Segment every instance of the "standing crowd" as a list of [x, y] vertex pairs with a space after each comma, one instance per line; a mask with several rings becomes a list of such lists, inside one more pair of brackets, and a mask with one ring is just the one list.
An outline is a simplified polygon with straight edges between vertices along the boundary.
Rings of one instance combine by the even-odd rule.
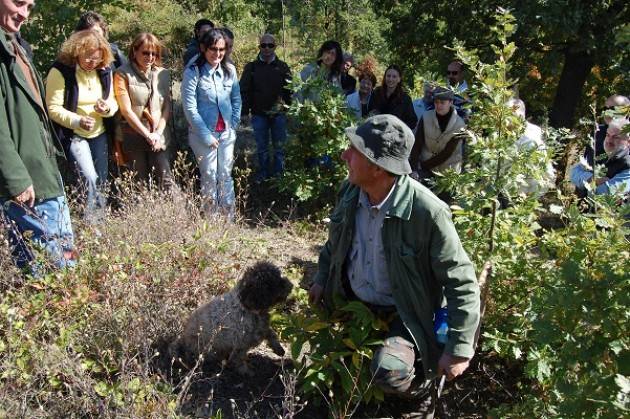
[[[343, 52], [339, 42], [323, 42], [316, 59], [299, 73], [302, 80], [320, 76], [346, 96], [347, 105], [364, 124], [346, 130], [350, 145], [341, 155], [350, 170], [331, 218], [329, 237], [320, 254], [318, 273], [308, 295], [312, 303], [334, 308], [337, 296], [362, 301], [391, 324], [383, 345], [375, 349], [372, 368], [375, 381], [386, 392], [421, 401], [422, 417], [432, 417], [431, 396], [434, 376], [445, 375], [451, 379], [463, 373], [474, 353], [474, 338], [479, 322], [479, 291], [473, 267], [460, 242], [447, 205], [449, 196], [436, 196], [426, 187], [438, 171], [464, 169], [466, 143], [464, 132], [471, 110], [462, 62], [454, 61], [446, 69], [449, 86], [424, 85], [423, 97], [414, 100], [406, 93], [402, 69], [389, 64], [379, 87], [374, 72], [354, 65], [353, 55]], [[75, 172], [77, 184], [85, 190], [85, 220], [98, 224], [104, 215], [110, 158], [127, 167], [141, 182], [157, 181], [166, 190], [175, 188], [168, 151], [172, 139], [167, 125], [172, 111], [171, 74], [162, 64], [164, 49], [159, 39], [151, 33], [139, 33], [132, 41], [126, 57], [108, 38], [107, 24], [99, 13], [85, 12], [72, 35], [63, 43], [44, 83], [32, 63], [28, 46], [18, 34], [34, 6], [34, 0], [0, 0], [0, 113], [0, 206], [16, 265], [38, 274], [31, 244], [43, 249], [57, 267], [72, 267], [76, 262], [71, 221], [57, 159], [65, 155]], [[291, 69], [275, 55], [276, 39], [268, 33], [259, 38], [259, 54], [245, 66], [240, 79], [230, 56], [235, 41], [231, 31], [203, 18], [194, 25], [194, 36], [185, 52], [181, 96], [189, 131], [188, 141], [199, 165], [204, 213], [235, 217], [235, 198], [232, 174], [237, 126], [249, 119], [257, 142], [258, 182], [283, 173], [287, 127], [286, 106], [299, 97], [288, 90]], [[594, 179], [597, 194], [630, 187], [630, 164], [627, 120], [611, 119], [597, 131], [597, 139], [570, 176], [580, 192], [592, 181], [594, 160], [604, 160], [607, 173]], [[525, 120], [525, 103], [516, 98], [507, 103], [527, 126], [516, 146], [524, 150], [545, 149], [541, 129]], [[540, 195], [554, 183], [554, 167], [549, 163], [544, 180], [528, 179], [521, 192]], [[433, 333], [434, 312], [447, 309], [449, 330], [447, 340], [439, 343]], [[615, 94], [606, 106], [628, 106], [628, 98]]]

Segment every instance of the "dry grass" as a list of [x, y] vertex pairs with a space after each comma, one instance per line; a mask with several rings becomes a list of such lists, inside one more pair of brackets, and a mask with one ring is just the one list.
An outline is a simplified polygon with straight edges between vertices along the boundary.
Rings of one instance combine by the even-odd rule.
[[[90, 226], [75, 216], [81, 212], [73, 205], [73, 223], [81, 261], [73, 271], [52, 273], [40, 279], [23, 279], [11, 264], [6, 243], [0, 245], [0, 286], [3, 290], [0, 311], [0, 417], [170, 417], [198, 413], [190, 408], [201, 393], [207, 407], [204, 416], [212, 417], [220, 406], [226, 412], [226, 403], [212, 403], [211, 379], [203, 368], [170, 380], [170, 374], [157, 368], [158, 349], [180, 332], [183, 321], [192, 310], [213, 296], [229, 289], [245, 268], [256, 260], [269, 259], [283, 268], [285, 274], [297, 281], [316, 260], [317, 247], [323, 240], [323, 229], [296, 222], [274, 220], [275, 228], [242, 220], [232, 223], [219, 218], [206, 219], [200, 212], [193, 182], [174, 193], [138, 186], [123, 180], [116, 210], [107, 213], [102, 223]], [[237, 411], [252, 412], [251, 406], [264, 398], [264, 394], [252, 394], [250, 400], [236, 401]], [[288, 410], [296, 410], [295, 404], [281, 401], [278, 406], [286, 405]], [[272, 375], [260, 378], [271, 384], [274, 371], [263, 371]], [[295, 390], [290, 377], [283, 375], [283, 382], [292, 383], [291, 395]], [[221, 370], [217, 374], [232, 374]]]

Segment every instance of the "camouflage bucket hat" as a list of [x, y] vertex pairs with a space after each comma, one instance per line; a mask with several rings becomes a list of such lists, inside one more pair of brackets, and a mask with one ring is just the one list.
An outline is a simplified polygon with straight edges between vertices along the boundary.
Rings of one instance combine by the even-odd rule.
[[410, 128], [398, 118], [392, 115], [384, 114], [369, 117], [362, 125], [348, 128], [345, 131], [353, 146], [371, 162], [391, 173], [398, 175], [411, 174], [411, 168], [408, 160], [415, 138]]

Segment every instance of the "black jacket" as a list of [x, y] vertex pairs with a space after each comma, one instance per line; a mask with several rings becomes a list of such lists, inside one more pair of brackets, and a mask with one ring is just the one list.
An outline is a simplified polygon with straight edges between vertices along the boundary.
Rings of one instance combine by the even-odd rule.
[[276, 57], [271, 63], [266, 63], [258, 58], [246, 65], [240, 80], [240, 85], [242, 101], [242, 115], [264, 115], [268, 112], [274, 110], [274, 106], [281, 100], [288, 105], [291, 103], [291, 92], [287, 87], [287, 80], [291, 80], [291, 73], [287, 64]]
[[383, 89], [380, 85], [372, 93], [368, 107], [368, 111], [372, 114], [390, 114], [396, 116], [413, 130], [416, 127], [418, 120], [414, 110], [412, 101], [410, 97], [407, 93], [403, 92], [400, 98], [392, 98], [394, 97], [384, 98]]

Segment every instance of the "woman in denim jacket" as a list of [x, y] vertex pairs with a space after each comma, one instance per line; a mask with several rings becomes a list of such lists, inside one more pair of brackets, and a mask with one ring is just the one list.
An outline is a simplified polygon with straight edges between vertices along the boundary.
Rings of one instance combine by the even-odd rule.
[[201, 191], [204, 202], [203, 209], [208, 214], [219, 212], [231, 219], [234, 217], [235, 205], [234, 183], [231, 174], [234, 161], [235, 129], [240, 121], [241, 107], [241, 96], [235, 67], [226, 61], [226, 40], [223, 32], [213, 28], [202, 37], [200, 45], [201, 53], [196, 61], [189, 64], [184, 71], [182, 86], [182, 100], [185, 115], [189, 123], [189, 143], [199, 163], [201, 178]]

